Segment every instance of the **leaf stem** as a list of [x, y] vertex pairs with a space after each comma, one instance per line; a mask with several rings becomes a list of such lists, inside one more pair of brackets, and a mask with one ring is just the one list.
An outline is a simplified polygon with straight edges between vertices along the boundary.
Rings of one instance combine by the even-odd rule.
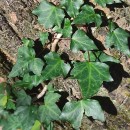
[[90, 62], [90, 55], [89, 51], [87, 51], [88, 53], [88, 62]]
[[62, 34], [57, 34], [56, 38], [52, 44], [51, 51], [54, 52], [56, 51], [56, 46], [58, 42], [60, 39], [58, 38], [61, 38]]
[[65, 40], [71, 40], [71, 38], [60, 38], [54, 37], [54, 39]]
[[47, 85], [44, 86], [42, 83], [43, 88], [41, 92], [37, 95], [37, 99], [39, 99], [44, 95], [47, 90]]

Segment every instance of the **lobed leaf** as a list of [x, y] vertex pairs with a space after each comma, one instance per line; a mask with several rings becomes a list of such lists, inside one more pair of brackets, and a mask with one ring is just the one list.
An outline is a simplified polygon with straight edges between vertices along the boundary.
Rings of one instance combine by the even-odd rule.
[[53, 5], [45, 0], [43, 0], [39, 3], [41, 4], [34, 10], [33, 9], [33, 14], [37, 15], [38, 16], [38, 20], [40, 24], [45, 25], [43, 26], [47, 29], [48, 28], [54, 27], [52, 26], [56, 25], [60, 27], [63, 19], [64, 17], [64, 11], [61, 9]]
[[22, 91], [18, 91], [16, 95], [17, 97], [16, 102], [18, 107], [19, 106], [27, 106], [31, 105], [31, 97], [29, 95], [28, 96], [24, 90], [20, 90]]
[[130, 34], [128, 33], [124, 30], [120, 28], [116, 28], [116, 29], [109, 30], [111, 31], [107, 34], [106, 41], [106, 45], [107, 47], [111, 47], [113, 44], [115, 48], [120, 51], [126, 55], [130, 56], [130, 50], [128, 44], [128, 37], [130, 37]]
[[74, 18], [73, 24], [82, 24], [80, 25], [85, 24], [87, 24], [85, 23], [89, 24], [94, 22], [97, 26], [100, 26], [102, 22], [101, 17], [99, 14], [96, 14], [92, 6], [86, 5], [85, 5], [80, 9], [82, 9], [80, 13]]
[[64, 6], [66, 11], [67, 11], [67, 12], [69, 16], [74, 18], [79, 12], [80, 6], [85, 2], [82, 0], [61, 0], [60, 4], [62, 5], [60, 6]]
[[90, 98], [98, 91], [101, 86], [101, 85], [103, 82], [104, 81], [112, 81], [112, 77], [111, 77], [109, 72], [109, 68], [105, 63], [95, 62], [79, 62], [74, 64], [74, 68], [72, 69], [71, 74], [75, 79], [77, 79], [80, 85], [82, 96], [85, 98]]
[[29, 65], [30, 71], [31, 71], [36, 75], [40, 76], [44, 65], [44, 62], [39, 58], [34, 58]]
[[31, 48], [26, 46], [23, 46], [19, 48], [18, 51], [17, 61], [16, 63], [13, 67], [9, 75], [9, 78], [18, 76], [23, 77], [24, 75], [25, 74], [31, 71], [35, 74], [39, 76], [40, 75], [44, 64], [42, 60], [38, 58], [35, 58], [35, 53], [34, 49]]
[[64, 26], [62, 30], [60, 27], [56, 26], [53, 28], [53, 31], [57, 32], [62, 34], [64, 38], [65, 37], [66, 38], [67, 37], [71, 37], [72, 31], [72, 27], [69, 19], [67, 17], [64, 21]]
[[86, 99], [88, 100], [75, 101], [67, 102], [64, 107], [61, 114], [60, 118], [65, 121], [69, 121], [72, 124], [73, 128], [78, 129], [79, 129], [80, 125], [81, 127], [81, 122], [83, 117], [84, 111], [85, 113], [85, 115], [89, 117], [93, 117], [93, 119], [96, 119], [101, 121], [105, 121], [104, 114], [99, 103], [98, 102], [98, 101], [90, 99]]
[[48, 32], [44, 32], [40, 33], [40, 40], [42, 44], [42, 45], [46, 45], [45, 44], [48, 40], [49, 35]]
[[77, 30], [72, 37], [71, 44], [70, 42], [70, 47], [73, 52], [76, 52], [80, 50], [85, 51], [89, 50], [93, 50], [97, 49], [97, 48], [93, 41], [86, 35], [84, 31], [80, 30]]
[[55, 52], [51, 52], [49, 53], [45, 56], [45, 58], [47, 65], [43, 71], [42, 74], [42, 80], [48, 80], [53, 79], [53, 78], [61, 75], [66, 76], [68, 73], [70, 69], [70, 65], [63, 62], [65, 61], [61, 60], [60, 56], [56, 53]]
[[44, 123], [46, 126], [47, 128], [51, 122], [55, 120], [59, 120], [59, 115], [60, 117], [61, 112], [57, 105], [55, 103], [59, 100], [60, 96], [59, 94], [52, 92], [48, 92], [45, 97], [45, 104], [40, 106], [38, 110], [39, 117], [40, 121]]

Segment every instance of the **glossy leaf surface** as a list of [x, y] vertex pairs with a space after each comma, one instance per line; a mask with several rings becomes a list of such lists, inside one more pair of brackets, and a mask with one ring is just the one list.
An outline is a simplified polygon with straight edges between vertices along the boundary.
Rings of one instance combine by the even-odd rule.
[[60, 117], [61, 112], [57, 105], [56, 104], [57, 101], [59, 100], [60, 96], [59, 94], [52, 92], [48, 92], [45, 97], [45, 100], [44, 105], [41, 105], [38, 110], [39, 116], [40, 121], [44, 123], [46, 126], [46, 127], [50, 125], [49, 124], [52, 122], [50, 121], [59, 120], [59, 115]]
[[45, 58], [47, 65], [43, 71], [42, 74], [42, 79], [45, 80], [49, 80], [55, 78], [53, 77], [62, 76], [60, 75], [66, 76], [68, 73], [70, 69], [70, 65], [63, 62], [65, 61], [61, 60], [60, 56], [56, 53], [55, 52], [51, 52], [49, 53], [45, 56]]
[[104, 81], [112, 81], [112, 77], [111, 77], [109, 72], [109, 68], [105, 63], [95, 62], [77, 62], [79, 63], [75, 63], [74, 66], [73, 71], [72, 69], [71, 75], [76, 79], [77, 79], [80, 85], [82, 96], [85, 98], [90, 98], [98, 91], [101, 86], [101, 85], [103, 82]]
[[81, 127], [81, 122], [83, 117], [84, 111], [86, 116], [87, 115], [89, 117], [93, 117], [93, 119], [97, 119], [101, 121], [105, 121], [104, 114], [99, 103], [97, 102], [99, 101], [89, 99], [87, 100], [75, 101], [70, 102], [66, 103], [62, 111], [60, 118], [63, 120], [68, 121], [72, 124], [73, 128], [78, 129], [79, 129], [80, 125]]
[[60, 4], [65, 7], [66, 10], [69, 16], [74, 18], [79, 12], [80, 7], [83, 3], [83, 0], [61, 0]]
[[69, 44], [71, 44], [70, 47], [73, 52], [76, 52], [80, 50], [85, 51], [89, 50], [93, 50], [97, 49], [97, 48], [93, 41], [86, 35], [84, 31], [80, 30], [77, 30], [72, 37], [71, 43]]
[[107, 47], [111, 47], [113, 44], [115, 48], [125, 54], [129, 56], [130, 56], [130, 50], [128, 44], [128, 37], [130, 37], [130, 34], [128, 33], [124, 30], [120, 28], [117, 28], [113, 30], [108, 33], [106, 39], [106, 45]]
[[82, 9], [80, 13], [75, 17], [73, 23], [76, 24], [82, 24], [80, 25], [85, 24], [87, 24], [85, 23], [89, 24], [94, 22], [97, 26], [100, 26], [102, 22], [101, 17], [99, 14], [96, 14], [92, 6], [86, 5], [85, 5], [80, 9]]
[[38, 16], [38, 20], [40, 24], [44, 25], [45, 28], [50, 28], [54, 26], [55, 25], [59, 26], [60, 28], [61, 24], [61, 23], [64, 17], [64, 11], [61, 9], [53, 5], [45, 0], [43, 0], [39, 3], [41, 4], [34, 10], [33, 9], [33, 14], [37, 15]]

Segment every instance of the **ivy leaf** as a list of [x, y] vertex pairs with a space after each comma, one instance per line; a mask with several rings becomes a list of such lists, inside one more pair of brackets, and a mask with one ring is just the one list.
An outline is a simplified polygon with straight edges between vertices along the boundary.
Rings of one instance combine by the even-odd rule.
[[41, 4], [34, 10], [33, 9], [33, 14], [37, 15], [38, 16], [38, 20], [40, 24], [45, 25], [43, 26], [47, 29], [48, 28], [54, 27], [52, 26], [56, 25], [60, 27], [61, 25], [61, 23], [64, 17], [64, 11], [61, 9], [53, 5], [45, 0], [43, 0], [39, 3]]
[[23, 80], [16, 81], [13, 86], [14, 87], [20, 87], [26, 89], [30, 89], [30, 90], [34, 87], [38, 86], [42, 81], [42, 77], [41, 76], [33, 75], [25, 74], [23, 78]]
[[31, 71], [35, 74], [39, 76], [40, 76], [44, 65], [44, 62], [39, 58], [34, 58], [29, 65], [30, 65], [30, 71]]
[[97, 48], [93, 41], [86, 35], [84, 31], [80, 30], [77, 30], [72, 37], [71, 43], [70, 47], [73, 52], [78, 52], [76, 51], [83, 50], [84, 51], [97, 49]]
[[92, 119], [97, 119], [101, 121], [105, 121], [104, 115], [100, 105], [98, 102], [99, 101], [89, 99], [88, 100], [74, 101], [66, 103], [62, 111], [61, 116], [60, 115], [61, 120], [69, 121], [72, 124], [73, 128], [78, 129], [79, 129], [80, 125], [81, 127], [81, 123], [83, 116], [84, 111], [85, 113], [85, 115], [89, 117], [90, 117], [90, 116], [94, 118]]
[[5, 108], [7, 103], [7, 98], [8, 100], [7, 95], [1, 94], [0, 94], [0, 107], [1, 107]]
[[21, 122], [22, 126], [22, 130], [28, 130], [32, 128], [33, 124], [34, 124], [36, 119], [37, 119], [37, 107], [33, 106], [22, 106], [18, 107], [14, 114], [14, 116], [18, 116], [19, 118], [19, 122]]
[[105, 7], [107, 3], [108, 4], [113, 4], [115, 2], [116, 3], [120, 3], [122, 1], [120, 0], [95, 0], [95, 2], [103, 7]]
[[26, 94], [24, 90], [20, 90], [22, 91], [18, 91], [16, 95], [17, 97], [17, 101], [16, 99], [17, 106], [27, 106], [31, 105], [31, 97], [30, 96]]
[[35, 58], [35, 53], [34, 49], [24, 46], [23, 46], [19, 48], [18, 51], [17, 61], [15, 65], [13, 67], [9, 75], [9, 78], [19, 76], [23, 76], [23, 74], [27, 73], [29, 71], [28, 67], [29, 69], [29, 64], [32, 60], [33, 59]]
[[15, 104], [12, 100], [13, 99], [8, 99], [6, 106], [6, 109], [11, 110], [9, 109], [15, 110], [16, 109]]
[[60, 56], [56, 53], [55, 52], [51, 52], [49, 53], [44, 57], [46, 61], [47, 65], [43, 71], [42, 74], [42, 80], [48, 80], [53, 79], [53, 78], [61, 75], [66, 76], [68, 73], [70, 69], [70, 65], [63, 62], [65, 61], [61, 60]]
[[18, 51], [17, 61], [15, 65], [13, 67], [9, 75], [9, 78], [18, 76], [23, 77], [24, 75], [25, 74], [31, 71], [35, 74], [38, 75], [40, 75], [44, 64], [42, 60], [39, 58], [35, 58], [35, 53], [34, 49], [26, 46], [23, 46], [19, 48]]
[[60, 119], [64, 121], [68, 121], [72, 124], [73, 128], [78, 129], [79, 129], [80, 125], [81, 127], [81, 122], [83, 117], [84, 109], [82, 103], [83, 102], [77, 101], [79, 102], [75, 101], [71, 101], [73, 102], [67, 102], [64, 107], [61, 114]]
[[7, 119], [9, 115], [9, 113], [5, 110], [3, 109], [5, 108], [0, 107], [0, 123], [2, 119]]
[[105, 53], [101, 51], [98, 51], [94, 52], [90, 51], [89, 53], [89, 57], [88, 54], [88, 52], [85, 52], [84, 55], [85, 60], [89, 61], [90, 60], [92, 62], [96, 62], [94, 61], [98, 62], [96, 61], [101, 62], [112, 62], [119, 63], [120, 61], [113, 57], [109, 55], [108, 55]]
[[95, 22], [93, 23], [96, 23], [97, 26], [100, 26], [102, 22], [101, 17], [99, 14], [96, 14], [92, 6], [86, 5], [85, 5], [80, 9], [82, 9], [80, 13], [74, 18], [73, 24], [82, 24], [80, 25], [85, 24], [87, 23], [88, 24]]
[[40, 121], [44, 123], [46, 126], [46, 127], [50, 125], [49, 124], [52, 122], [50, 121], [59, 120], [59, 115], [60, 117], [61, 112], [57, 105], [55, 103], [59, 100], [60, 96], [59, 94], [52, 92], [48, 92], [45, 96], [45, 101], [44, 105], [41, 105], [38, 110]]
[[5, 108], [7, 103], [8, 98], [6, 88], [4, 83], [1, 83], [0, 86], [0, 107]]
[[81, 101], [83, 102], [83, 104], [85, 111], [85, 115], [89, 117], [93, 117], [91, 118], [99, 120], [103, 122], [105, 121], [105, 119], [104, 114], [102, 109], [98, 101], [96, 100], [89, 99]]
[[18, 116], [10, 115], [7, 120], [8, 121], [4, 122], [5, 123], [1, 126], [3, 126], [3, 130], [15, 130], [22, 129], [22, 125]]
[[41, 33], [40, 34], [40, 40], [43, 46], [44, 44], [45, 46], [45, 44], [48, 40], [48, 36], [49, 36], [48, 32], [43, 32]]
[[66, 37], [70, 37], [72, 33], [72, 27], [69, 19], [67, 17], [64, 22], [64, 26], [62, 30], [60, 27], [56, 26], [53, 28], [53, 31], [60, 33], [66, 38]]
[[32, 128], [30, 129], [33, 130], [40, 130], [41, 123], [37, 120], [36, 120]]
[[113, 44], [115, 48], [120, 51], [126, 55], [130, 56], [130, 50], [128, 44], [128, 37], [130, 37], [130, 34], [128, 33], [124, 30], [120, 28], [116, 28], [116, 29], [108, 33], [106, 39], [106, 45], [107, 47], [111, 47]]
[[74, 18], [79, 12], [80, 6], [85, 2], [82, 0], [61, 0], [60, 4], [65, 7], [65, 9], [69, 15], [69, 16]]
[[103, 82], [104, 81], [113, 81], [111, 75], [110, 77], [109, 68], [105, 63], [95, 62], [77, 62], [79, 63], [75, 63], [74, 66], [73, 70], [71, 71], [71, 75], [78, 80], [78, 81], [80, 85], [82, 96], [85, 98], [90, 98], [98, 91], [101, 86], [101, 85]]
[[22, 40], [23, 44], [27, 47], [33, 47], [34, 45], [34, 41], [32, 40], [26, 39], [28, 38], [23, 38]]

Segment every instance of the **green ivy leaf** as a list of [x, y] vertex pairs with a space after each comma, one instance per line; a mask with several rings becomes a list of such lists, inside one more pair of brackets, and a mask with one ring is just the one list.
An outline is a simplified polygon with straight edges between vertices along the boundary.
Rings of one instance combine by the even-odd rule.
[[6, 130], [19, 130], [17, 129], [23, 130], [27, 130], [31, 129], [35, 121], [37, 116], [36, 113], [37, 115], [36, 111], [37, 113], [37, 108], [32, 106], [26, 107], [28, 106], [20, 106], [22, 107], [18, 107], [14, 114], [10, 115], [6, 120], [6, 121], [3, 125], [3, 129]]
[[42, 77], [41, 76], [33, 75], [25, 74], [23, 78], [23, 80], [16, 81], [13, 86], [14, 87], [20, 87], [26, 89], [30, 89], [30, 90], [34, 87], [38, 86], [42, 81]]
[[84, 111], [85, 113], [85, 115], [89, 117], [91, 117], [89, 116], [93, 117], [93, 119], [96, 119], [101, 121], [105, 121], [104, 115], [100, 105], [98, 102], [99, 101], [89, 99], [88, 100], [74, 101], [66, 103], [62, 111], [60, 118], [63, 120], [68, 121], [72, 124], [73, 128], [78, 129], [79, 129], [80, 125], [81, 127], [81, 123], [83, 116]]
[[122, 1], [120, 0], [95, 0], [95, 2], [103, 7], [106, 7], [106, 4], [113, 4], [115, 2], [116, 3], [120, 3]]
[[41, 123], [37, 120], [36, 120], [32, 128], [30, 129], [33, 130], [40, 130]]
[[38, 58], [35, 58], [35, 53], [34, 49], [31, 48], [26, 46], [23, 46], [19, 48], [18, 51], [17, 61], [15, 65], [13, 66], [12, 70], [9, 75], [9, 78], [18, 76], [23, 77], [24, 75], [25, 74], [31, 71], [35, 74], [38, 75], [40, 75], [44, 64], [42, 60]]
[[44, 105], [41, 105], [38, 110], [40, 121], [44, 123], [46, 126], [46, 127], [50, 125], [51, 121], [58, 120], [59, 120], [59, 115], [60, 117], [61, 112], [57, 105], [55, 103], [59, 100], [60, 96], [59, 94], [52, 92], [48, 92], [45, 96]]
[[43, 71], [42, 74], [42, 79], [44, 80], [48, 80], [53, 79], [53, 78], [61, 75], [66, 76], [68, 73], [70, 69], [70, 65], [63, 62], [65, 61], [61, 60], [60, 56], [56, 53], [55, 52], [51, 52], [49, 53], [44, 57], [46, 61], [47, 65]]
[[72, 27], [69, 19], [67, 17], [64, 22], [64, 26], [62, 30], [60, 27], [56, 26], [53, 28], [53, 32], [54, 31], [62, 34], [63, 36], [63, 37], [67, 38], [65, 37], [70, 37], [72, 33]]
[[34, 58], [29, 65], [30, 65], [30, 71], [31, 71], [35, 74], [39, 76], [40, 76], [44, 65], [44, 62], [39, 58]]
[[80, 30], [77, 30], [72, 37], [71, 44], [70, 42], [70, 47], [73, 52], [78, 52], [76, 51], [83, 50], [84, 51], [97, 49], [97, 48], [93, 41], [86, 35], [84, 31]]
[[104, 114], [102, 109], [98, 101], [96, 100], [89, 99], [81, 101], [83, 102], [84, 109], [85, 111], [85, 115], [89, 117], [93, 117], [91, 118], [104, 122], [105, 120]]
[[5, 108], [7, 103], [7, 99], [8, 99], [7, 95], [1, 94], [0, 95], [0, 107], [1, 107]]
[[20, 121], [20, 118], [18, 116], [10, 115], [6, 121], [7, 122], [5, 122], [2, 124], [3, 128], [3, 130], [15, 130], [22, 129], [22, 125]]
[[116, 29], [108, 33], [106, 39], [106, 45], [107, 47], [111, 47], [113, 44], [115, 48], [125, 54], [129, 56], [130, 56], [130, 50], [128, 44], [128, 37], [130, 37], [130, 34], [128, 33], [124, 30], [120, 28], [116, 28]]
[[26, 94], [24, 90], [21, 90], [17, 92], [16, 97], [17, 95], [17, 101], [16, 99], [17, 106], [27, 106], [31, 105], [31, 97], [30, 96]]
[[33, 47], [34, 45], [34, 41], [32, 40], [26, 39], [28, 38], [23, 38], [22, 40], [23, 44], [27, 47]]
[[15, 65], [13, 67], [9, 75], [9, 78], [19, 76], [23, 76], [23, 74], [27, 73], [29, 70], [28, 71], [29, 65], [33, 58], [34, 60], [35, 56], [35, 51], [31, 48], [24, 46], [23, 46], [19, 48], [18, 51], [17, 61]]
[[64, 6], [66, 11], [67, 11], [67, 12], [69, 16], [74, 18], [79, 12], [80, 6], [85, 2], [82, 0], [61, 0], [60, 4], [62, 5], [60, 6]]
[[95, 62], [77, 62], [79, 63], [75, 63], [74, 66], [73, 70], [72, 70], [71, 74], [74, 78], [78, 79], [78, 83], [79, 82], [82, 94], [83, 97], [86, 98], [90, 98], [98, 91], [101, 86], [101, 85], [103, 82], [104, 81], [113, 81], [111, 75], [110, 77], [109, 68], [105, 63]]
[[48, 36], [49, 36], [48, 32], [44, 32], [40, 33], [40, 40], [43, 46], [45, 45], [45, 44], [48, 40]]
[[6, 109], [11, 110], [9, 109], [15, 110], [16, 109], [15, 104], [12, 100], [13, 99], [8, 99], [6, 106]]
[[0, 83], [0, 107], [5, 108], [7, 103], [8, 98], [6, 88], [4, 83]]
[[2, 119], [7, 119], [9, 114], [6, 110], [3, 109], [5, 108], [0, 107], [0, 124]]
[[61, 24], [61, 23], [64, 17], [64, 11], [61, 9], [53, 5], [45, 0], [43, 0], [39, 3], [41, 4], [34, 10], [33, 9], [33, 14], [37, 15], [38, 16], [38, 20], [40, 24], [44, 25], [45, 28], [50, 28], [54, 26], [55, 25], [59, 26], [60, 28]]
[[94, 52], [90, 51], [89, 54], [89, 55], [88, 57], [88, 52], [85, 52], [84, 55], [85, 60], [89, 61], [89, 59], [90, 57], [90, 61], [93, 62], [98, 62], [96, 61], [101, 62], [112, 62], [119, 63], [120, 61], [113, 57], [109, 55], [108, 55], [105, 53], [101, 51], [95, 51], [97, 52], [93, 51]]
[[92, 6], [86, 5], [85, 5], [80, 9], [82, 9], [80, 13], [75, 17], [77, 18], [74, 18], [73, 24], [82, 24], [80, 25], [88, 23], [89, 24], [90, 23], [94, 23], [92, 22], [96, 23], [97, 26], [100, 26], [102, 22], [101, 17], [99, 14], [96, 14]]
[[81, 101], [73, 101], [71, 102], [67, 102], [64, 107], [61, 114], [60, 119], [64, 121], [68, 121], [72, 124], [73, 128], [78, 129], [79, 129], [79, 128], [81, 125], [81, 121], [83, 117], [84, 109]]

